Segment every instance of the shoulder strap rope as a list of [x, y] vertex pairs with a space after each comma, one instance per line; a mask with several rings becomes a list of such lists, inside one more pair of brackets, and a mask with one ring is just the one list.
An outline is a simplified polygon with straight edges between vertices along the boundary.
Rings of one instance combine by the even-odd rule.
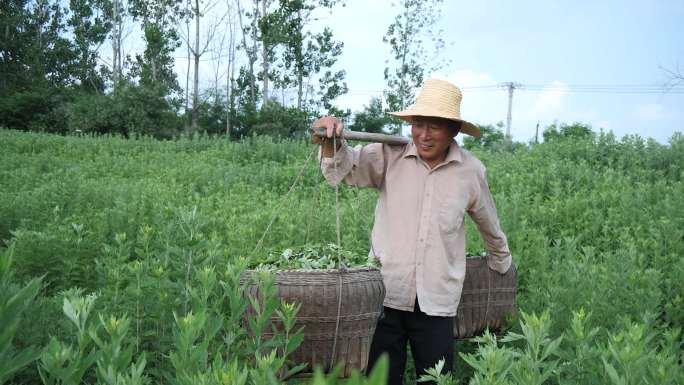
[[314, 147], [314, 150], [310, 152], [306, 159], [298, 171], [298, 173], [290, 186], [288, 191], [281, 201], [279, 205], [275, 211], [272, 215], [269, 221], [267, 226], [254, 249], [251, 254], [251, 256], [254, 256], [258, 250], [262, 247], [265, 237], [268, 233], [270, 231], [271, 227], [275, 220], [280, 214], [287, 199], [291, 194], [294, 190], [298, 182], [301, 178], [314, 153], [318, 151]]
[[[338, 292], [337, 294], [338, 298], [337, 311], [334, 336], [329, 368], [332, 370], [336, 360], [336, 348], [338, 337], [341, 311], [342, 295], [342, 275], [346, 269], [342, 263], [341, 250], [340, 212], [339, 207], [339, 182], [335, 184], [335, 200], [336, 222], [337, 249], [338, 273]], [[333, 165], [336, 176], [337, 174], [337, 145], [336, 136], [333, 134]]]

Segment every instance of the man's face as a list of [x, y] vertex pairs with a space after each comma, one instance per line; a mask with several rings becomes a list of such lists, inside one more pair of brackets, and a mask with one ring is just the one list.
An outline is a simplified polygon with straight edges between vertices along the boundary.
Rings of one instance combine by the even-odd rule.
[[448, 149], [454, 137], [457, 133], [449, 122], [441, 119], [416, 117], [412, 123], [412, 137], [418, 153], [421, 158], [432, 168], [444, 161]]

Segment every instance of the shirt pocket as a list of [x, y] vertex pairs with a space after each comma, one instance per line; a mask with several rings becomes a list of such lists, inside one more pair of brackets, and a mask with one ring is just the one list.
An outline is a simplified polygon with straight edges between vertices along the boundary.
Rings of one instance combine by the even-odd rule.
[[462, 227], [465, 213], [465, 208], [461, 206], [456, 199], [446, 199], [440, 206], [440, 210], [438, 218], [438, 224], [443, 233], [450, 235], [454, 234]]

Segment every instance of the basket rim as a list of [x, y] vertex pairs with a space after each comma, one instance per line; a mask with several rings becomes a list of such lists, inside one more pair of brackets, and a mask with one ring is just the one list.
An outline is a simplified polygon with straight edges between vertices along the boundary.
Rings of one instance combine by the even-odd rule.
[[248, 269], [244, 270], [243, 274], [248, 273], [253, 273], [261, 271], [267, 271], [276, 274], [304, 273], [315, 275], [317, 274], [334, 275], [349, 273], [374, 272], [380, 272], [380, 268], [369, 266], [363, 266], [361, 267], [331, 269], [279, 269], [275, 268], [271, 269]]

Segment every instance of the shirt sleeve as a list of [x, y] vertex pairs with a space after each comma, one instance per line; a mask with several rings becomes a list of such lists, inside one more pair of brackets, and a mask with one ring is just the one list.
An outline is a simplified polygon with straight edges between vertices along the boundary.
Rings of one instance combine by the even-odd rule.
[[383, 182], [386, 161], [386, 157], [383, 151], [383, 145], [379, 143], [375, 143], [364, 146], [349, 147], [345, 141], [343, 141], [340, 148], [332, 158], [321, 158], [320, 164], [322, 172], [328, 184], [334, 186], [342, 181], [349, 185], [359, 187], [370, 187], [379, 188]]
[[494, 202], [490, 192], [486, 178], [486, 173], [484, 167], [477, 173], [478, 185], [475, 194], [475, 198], [467, 211], [477, 226], [479, 231], [483, 238], [486, 248], [488, 252], [487, 259], [488, 266], [492, 269], [503, 274], [507, 272], [512, 262], [506, 236], [501, 229]]

